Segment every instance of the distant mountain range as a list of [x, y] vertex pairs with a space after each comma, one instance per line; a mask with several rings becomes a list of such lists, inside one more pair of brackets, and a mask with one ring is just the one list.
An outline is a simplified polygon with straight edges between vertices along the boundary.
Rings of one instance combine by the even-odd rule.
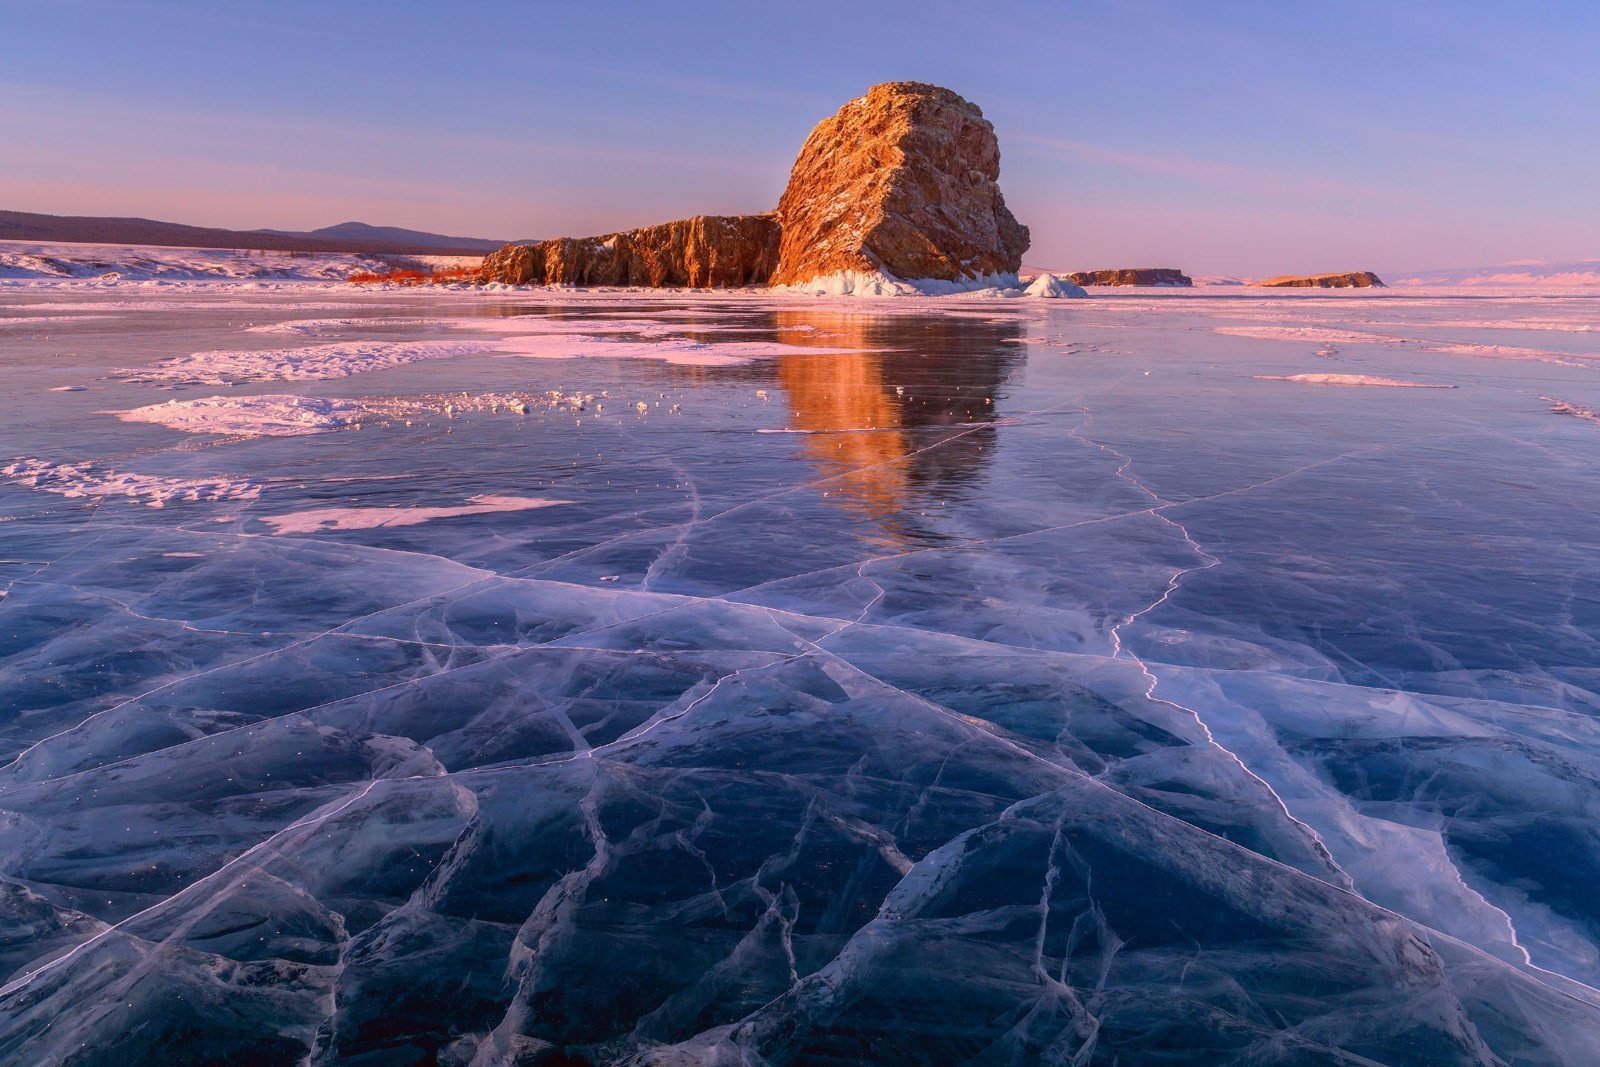
[[64, 216], [0, 210], [0, 240], [85, 243], [104, 245], [134, 245], [375, 254], [480, 255], [510, 242], [498, 240], [449, 236], [395, 227], [374, 226], [359, 222], [349, 222], [305, 232], [266, 230], [242, 231], [202, 227], [139, 218]]
[[1546, 286], [1554, 287], [1575, 286], [1600, 286], [1600, 258], [1562, 262], [1521, 261], [1486, 267], [1445, 269], [1417, 272], [1394, 272], [1383, 274], [1391, 285], [1406, 286]]

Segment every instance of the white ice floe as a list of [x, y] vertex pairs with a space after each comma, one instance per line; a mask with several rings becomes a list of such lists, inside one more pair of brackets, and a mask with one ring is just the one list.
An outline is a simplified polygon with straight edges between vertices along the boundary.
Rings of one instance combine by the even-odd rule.
[[1061, 298], [1085, 298], [1089, 295], [1084, 288], [1060, 276], [1046, 272], [1039, 275], [1025, 288], [1024, 293], [1028, 297], [1052, 299]]
[[420, 361], [483, 353], [494, 349], [494, 343], [481, 341], [388, 341], [354, 340], [296, 347], [259, 350], [227, 350], [205, 351], [165, 360], [152, 367], [120, 370], [118, 376], [131, 381], [215, 385], [227, 385], [247, 382], [334, 379]]
[[53, 464], [42, 460], [23, 458], [0, 469], [0, 474], [17, 484], [71, 498], [127, 498], [155, 509], [176, 501], [253, 500], [259, 498], [260, 484], [250, 480], [221, 478], [189, 479], [140, 474], [99, 468], [90, 463]]
[[1429, 383], [1358, 374], [1318, 373], [1305, 373], [1292, 375], [1254, 375], [1257, 380], [1295, 382], [1307, 384], [1340, 386], [1444, 389], [1457, 388], [1452, 384]]
[[523, 511], [572, 503], [564, 500], [506, 495], [478, 495], [469, 498], [464, 505], [446, 506], [320, 508], [261, 518], [277, 534], [376, 529], [418, 525], [438, 519], [494, 513]]
[[243, 437], [296, 436], [336, 430], [358, 422], [363, 412], [362, 406], [350, 401], [276, 394], [235, 397], [216, 396], [191, 400], [178, 400], [112, 413], [124, 421], [153, 423], [189, 433], [234, 435]]

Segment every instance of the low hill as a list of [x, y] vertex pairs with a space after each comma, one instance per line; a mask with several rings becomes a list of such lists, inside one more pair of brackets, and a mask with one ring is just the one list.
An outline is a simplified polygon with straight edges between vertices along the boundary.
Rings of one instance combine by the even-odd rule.
[[302, 237], [316, 240], [354, 242], [369, 244], [382, 243], [411, 246], [455, 254], [468, 250], [485, 253], [495, 251], [512, 241], [452, 236], [391, 226], [378, 226], [356, 221], [351, 221], [307, 231], [289, 231], [265, 229], [256, 232], [284, 236]]
[[[368, 229], [376, 234], [411, 234], [415, 232], [356, 223], [327, 228], [334, 233], [288, 234], [265, 231], [241, 231], [202, 227], [139, 218], [67, 216], [0, 210], [0, 240], [175, 247], [250, 249], [260, 250], [378, 254], [480, 255], [488, 248], [500, 247], [498, 242], [465, 239], [467, 244], [438, 243], [402, 237], [370, 237], [363, 235]], [[441, 242], [459, 240], [430, 234], [420, 235]], [[361, 232], [351, 232], [350, 226], [365, 227]]]

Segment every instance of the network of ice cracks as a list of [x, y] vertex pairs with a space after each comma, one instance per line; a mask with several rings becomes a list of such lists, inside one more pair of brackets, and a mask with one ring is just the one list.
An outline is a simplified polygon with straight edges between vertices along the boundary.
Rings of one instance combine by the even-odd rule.
[[[1092, 491], [1047, 523], [785, 573], [787, 500], [851, 477], [849, 472], [733, 495], [703, 484], [718, 475], [639, 435], [633, 461], [669, 465], [688, 487], [679, 511], [651, 522], [618, 513], [583, 544], [529, 566], [494, 570], [419, 551], [111, 520], [12, 526], [1, 680], [40, 738], [0, 769], [0, 1058], [17, 1063], [919, 1063], [1600, 1064], [1595, 831], [1600, 733], [1582, 710], [1358, 684], [1312, 649], [1253, 635], [1198, 637], [1182, 597], [1225, 563], [1229, 549], [1193, 535], [1188, 516], [1218, 502], [1292, 506], [1297, 478], [1383, 451], [1381, 444], [1338, 451], [1259, 480], [1176, 497], [1153, 489], [1134, 450], [1100, 437], [1088, 394], [1021, 416], [1047, 424]], [[774, 559], [772, 579], [718, 589], [707, 567], [722, 552]], [[958, 425], [919, 436], [914, 454], [934, 456], [980, 430]], [[600, 559], [625, 580], [598, 586], [574, 579], [573, 565]]]

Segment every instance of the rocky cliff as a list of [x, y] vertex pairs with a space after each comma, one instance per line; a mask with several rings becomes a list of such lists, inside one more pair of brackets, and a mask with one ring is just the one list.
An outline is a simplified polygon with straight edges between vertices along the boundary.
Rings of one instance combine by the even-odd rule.
[[484, 258], [482, 281], [521, 284], [676, 287], [726, 287], [807, 283], [826, 276], [860, 276], [865, 285], [893, 290], [897, 281], [935, 281], [954, 286], [995, 275], [1015, 275], [1028, 244], [1028, 231], [1009, 212], [998, 187], [999, 151], [993, 128], [976, 106], [949, 90], [912, 81], [878, 85], [815, 128], [800, 152], [776, 214], [726, 217], [705, 216], [597, 237], [556, 239], [528, 245], [509, 245]]
[[1177, 268], [1116, 268], [1074, 272], [1063, 276], [1079, 286], [1171, 286], [1188, 287], [1193, 285], [1192, 279]]
[[1253, 283], [1258, 286], [1272, 287], [1362, 288], [1386, 286], [1375, 273], [1367, 271], [1355, 272], [1323, 274], [1311, 276], [1284, 276]]
[[508, 245], [483, 259], [482, 280], [519, 284], [558, 284], [596, 286], [695, 287], [738, 287], [765, 284], [772, 274], [780, 246], [777, 217], [770, 213], [750, 216], [703, 216], [588, 238], [559, 238], [528, 245]]
[[846, 272], [883, 273], [899, 279], [960, 281], [996, 274], [1015, 274], [1029, 242], [1028, 230], [1008, 211], [998, 185], [1000, 154], [994, 130], [978, 107], [947, 89], [914, 81], [879, 84], [818, 125], [803, 145], [778, 208], [783, 237], [773, 285], [795, 284]]

